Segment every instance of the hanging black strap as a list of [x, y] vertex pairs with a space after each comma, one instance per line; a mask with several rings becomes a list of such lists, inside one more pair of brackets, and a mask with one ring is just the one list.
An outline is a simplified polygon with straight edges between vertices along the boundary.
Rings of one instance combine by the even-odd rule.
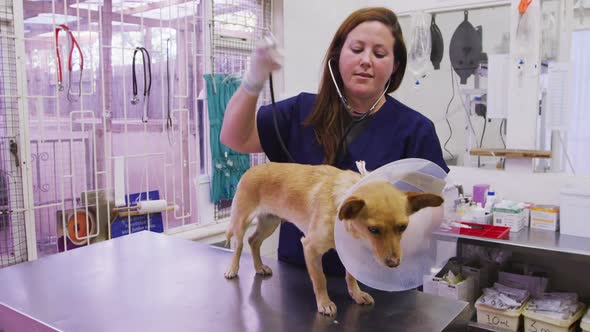
[[151, 77], [152, 79], [151, 70], [151, 59], [148, 51], [143, 47], [136, 47], [133, 54], [132, 65], [132, 74], [133, 94], [136, 98], [138, 89], [137, 87], [136, 68], [135, 70], [136, 55], [139, 50], [142, 54], [143, 66], [144, 70], [143, 74], [144, 78], [144, 90], [143, 95], [144, 97], [149, 96], [151, 89]]

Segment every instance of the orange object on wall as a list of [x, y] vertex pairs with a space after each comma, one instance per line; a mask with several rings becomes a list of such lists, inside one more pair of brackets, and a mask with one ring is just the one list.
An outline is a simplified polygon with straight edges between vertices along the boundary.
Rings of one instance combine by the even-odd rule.
[[529, 6], [532, 2], [532, 0], [520, 0], [519, 6], [518, 8], [519, 12], [521, 15], [525, 13]]
[[[68, 219], [67, 224], [68, 233], [68, 237], [73, 243], [78, 244], [82, 244], [86, 242], [86, 237], [94, 231], [94, 226], [95, 224], [93, 215], [82, 210], [77, 210], [76, 212], [71, 214]], [[76, 229], [76, 224], [77, 226], [77, 232]]]

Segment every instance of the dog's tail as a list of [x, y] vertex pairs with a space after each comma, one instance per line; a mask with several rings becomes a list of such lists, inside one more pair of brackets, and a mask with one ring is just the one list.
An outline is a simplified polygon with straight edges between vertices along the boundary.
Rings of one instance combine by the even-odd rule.
[[362, 161], [356, 161], [356, 165], [359, 172], [363, 177], [369, 174], [370, 172], [366, 170], [366, 165], [365, 161], [361, 160]]

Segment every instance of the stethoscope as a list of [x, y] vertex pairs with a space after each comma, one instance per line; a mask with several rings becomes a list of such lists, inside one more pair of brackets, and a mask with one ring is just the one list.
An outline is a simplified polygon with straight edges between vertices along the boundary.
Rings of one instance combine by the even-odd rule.
[[345, 151], [346, 148], [344, 144], [353, 128], [358, 125], [374, 113], [376, 107], [384, 97], [390, 85], [391, 80], [388, 80], [387, 84], [379, 98], [374, 103], [366, 113], [359, 112], [353, 109], [342, 94], [338, 86], [331, 64], [334, 59], [328, 59], [328, 68], [333, 82], [339, 97], [342, 104], [349, 114], [352, 120], [348, 125], [340, 139], [336, 149], [336, 157], [333, 163], [333, 166], [338, 166], [341, 162], [345, 154], [340, 151]]
[[331, 64], [334, 59], [330, 58], [328, 61], [328, 66], [331, 77], [337, 92], [340, 100], [344, 107], [349, 113], [353, 119], [357, 122], [364, 120], [368, 116], [373, 113], [376, 107], [385, 95], [390, 84], [390, 80], [388, 80], [386, 87], [381, 95], [369, 109], [367, 112], [359, 112], [355, 110], [351, 107], [346, 99], [341, 92], [336, 81]]
[[169, 48], [170, 40], [171, 39], [167, 39], [167, 47], [166, 58], [167, 68], [166, 72], [167, 82], [167, 93], [168, 97], [167, 104], [167, 113], [166, 128], [168, 129], [172, 129], [172, 125], [171, 108], [171, 97], [170, 74], [169, 54], [170, 46]]
[[138, 91], [137, 87], [136, 68], [135, 70], [136, 55], [138, 52], [142, 52], [143, 66], [144, 70], [143, 74], [144, 78], [143, 107], [143, 111], [142, 122], [146, 123], [148, 119], [149, 98], [151, 90], [151, 61], [149, 53], [144, 47], [136, 47], [133, 54], [132, 67], [133, 98], [131, 100], [131, 104], [135, 105], [139, 104], [140, 100], [137, 96]]
[[62, 69], [61, 58], [59, 48], [59, 32], [62, 30], [66, 32], [68, 36], [69, 53], [68, 58], [68, 85], [67, 98], [71, 103], [79, 100], [72, 97], [77, 94], [72, 92], [72, 83], [71, 76], [73, 69], [73, 65], [72, 61], [74, 49], [75, 47], [77, 49], [80, 57], [80, 76], [78, 84], [78, 89], [77, 93], [78, 99], [81, 95], [82, 83], [82, 78], [84, 63], [84, 59], [82, 51], [76, 39], [68, 26], [64, 24], [60, 24], [55, 29], [55, 42], [57, 63], [58, 87], [59, 91], [63, 91], [64, 89]]
[[[339, 96], [341, 103], [352, 118], [352, 122], [348, 125], [340, 139], [336, 151], [336, 158], [332, 166], [337, 166], [340, 162], [344, 155], [339, 152], [343, 149], [343, 144], [354, 127], [368, 118], [369, 115], [373, 114], [376, 107], [384, 97], [390, 85], [390, 80], [388, 80], [386, 87], [381, 95], [369, 109], [366, 113], [362, 113], [354, 110], [348, 103], [340, 91], [331, 66], [332, 59], [328, 59], [328, 66], [331, 76], [333, 82]], [[272, 75], [272, 73], [269, 78], [270, 90], [273, 114], [274, 126], [275, 132], [280, 144], [281, 148], [291, 163], [295, 163], [294, 159], [286, 147], [278, 128], [278, 122], [276, 114], [276, 108], [274, 94]]]

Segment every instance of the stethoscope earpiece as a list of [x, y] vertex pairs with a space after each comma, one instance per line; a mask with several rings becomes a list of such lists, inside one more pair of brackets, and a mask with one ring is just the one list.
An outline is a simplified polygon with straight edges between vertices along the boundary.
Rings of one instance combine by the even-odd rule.
[[[63, 80], [61, 57], [59, 49], [59, 33], [62, 29], [68, 37], [68, 41], [70, 45], [67, 64], [68, 74], [68, 85], [67, 98], [70, 102], [74, 102], [78, 100], [73, 96], [81, 97], [82, 93], [82, 78], [84, 67], [84, 57], [81, 48], [69, 27], [65, 24], [60, 24], [55, 29], [55, 45], [57, 64], [57, 86], [59, 91], [65, 91], [65, 86]], [[72, 82], [71, 77], [73, 69], [73, 55], [74, 49], [77, 49], [79, 56], [79, 68], [80, 74], [78, 84], [78, 91], [74, 92], [72, 89]]]

